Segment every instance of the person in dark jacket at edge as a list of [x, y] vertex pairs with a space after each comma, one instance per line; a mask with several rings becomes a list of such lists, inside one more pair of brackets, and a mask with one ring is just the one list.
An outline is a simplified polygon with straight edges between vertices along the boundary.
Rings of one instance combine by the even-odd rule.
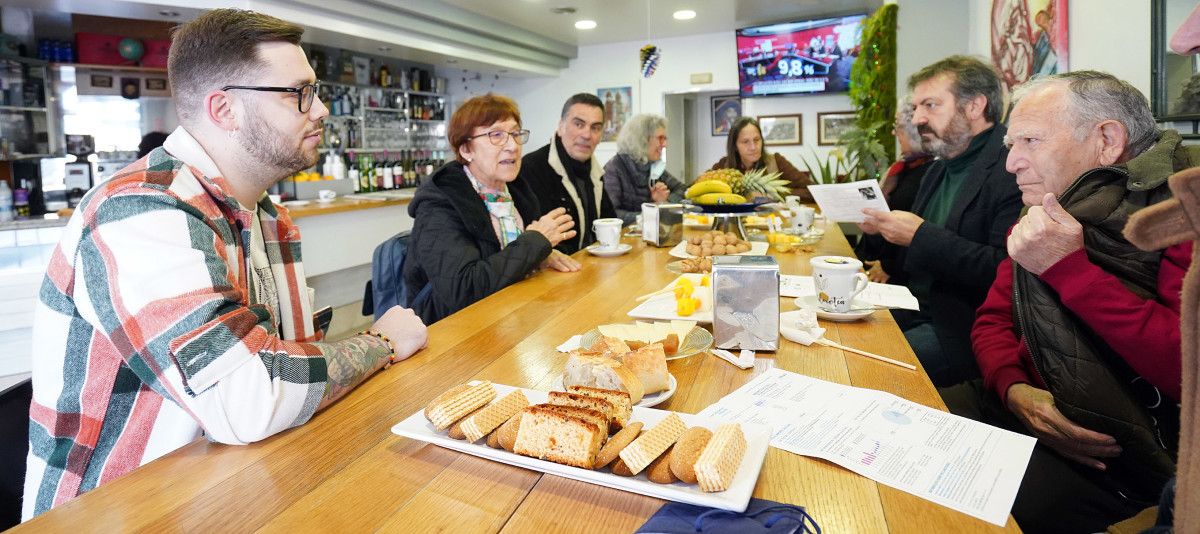
[[543, 215], [533, 192], [515, 180], [521, 167], [521, 147], [528, 139], [529, 131], [522, 129], [517, 105], [507, 97], [489, 94], [468, 99], [451, 117], [447, 135], [456, 157], [421, 184], [408, 209], [414, 220], [404, 272], [405, 283], [413, 299], [410, 306], [428, 325], [529, 276], [540, 267], [565, 272], [579, 271], [580, 264], [552, 247], [575, 236], [574, 221], [559, 207]]
[[889, 243], [906, 248], [903, 270], [908, 277], [907, 285], [920, 303], [920, 313], [897, 317], [898, 325], [935, 386], [949, 386], [979, 376], [969, 338], [975, 310], [983, 301], [999, 263], [1005, 256], [1005, 235], [1021, 210], [1021, 199], [1013, 175], [1003, 168], [1008, 149], [1002, 144], [1006, 129], [1001, 123], [1002, 91], [1000, 78], [990, 65], [969, 56], [951, 56], [920, 69], [907, 80], [914, 107], [913, 119], [925, 150], [938, 158], [923, 179], [911, 211], [895, 210], [888, 211], [864, 210], [867, 218], [859, 225], [866, 234], [879, 234]]
[[939, 390], [951, 412], [1036, 437], [1038, 441], [1014, 504], [1013, 515], [1024, 532], [1097, 532], [1153, 503], [1174, 468], [1181, 384], [1180, 335], [1180, 288], [1191, 257], [1191, 242], [1153, 251], [1140, 251], [1121, 235], [1130, 213], [1172, 196], [1166, 180], [1175, 171], [1200, 164], [1200, 147], [1185, 147], [1175, 130], [1159, 130], [1144, 96], [1129, 83], [1101, 71], [1079, 71], [1036, 79], [1016, 88], [1009, 126], [1007, 169], [1016, 174], [1026, 211], [1007, 237], [1008, 258], [1000, 263], [995, 281], [978, 313], [971, 336], [983, 379]]
[[618, 217], [602, 183], [603, 169], [593, 156], [602, 136], [604, 124], [604, 104], [597, 96], [587, 93], [579, 93], [572, 96], [564, 103], [559, 124], [550, 143], [524, 156], [517, 182], [524, 183], [535, 195], [544, 213], [562, 207], [576, 222], [577, 237], [559, 242], [555, 249], [569, 255], [597, 241], [591, 223], [596, 219]]
[[[882, 181], [881, 188], [891, 210], [911, 211], [923, 177], [932, 165], [934, 160], [933, 156], [925, 152], [920, 142], [920, 135], [912, 121], [913, 111], [910, 99], [906, 99], [897, 112], [893, 132], [899, 144], [900, 158], [888, 168]], [[871, 282], [906, 285], [908, 277], [903, 268], [905, 248], [888, 242], [880, 235], [865, 234], [859, 240], [854, 249], [856, 257], [865, 262], [873, 262], [866, 271]], [[892, 310], [893, 314], [908, 310]]]

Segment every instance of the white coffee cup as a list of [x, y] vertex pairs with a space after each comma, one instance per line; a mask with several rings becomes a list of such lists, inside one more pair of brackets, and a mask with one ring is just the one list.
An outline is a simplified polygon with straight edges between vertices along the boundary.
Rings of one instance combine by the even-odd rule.
[[333, 200], [337, 197], [336, 191], [327, 189], [323, 189], [318, 191], [318, 200], [322, 202], [329, 202]]
[[868, 287], [869, 280], [862, 271], [862, 262], [854, 258], [835, 256], [818, 256], [810, 260], [814, 282], [817, 292], [817, 301], [820, 308], [829, 312], [844, 313], [850, 311], [853, 298]]
[[601, 249], [610, 250], [616, 249], [620, 242], [621, 230], [624, 222], [618, 218], [602, 218], [593, 221], [593, 229], [595, 233]]
[[815, 209], [808, 206], [801, 206], [793, 211], [790, 221], [790, 227], [800, 233], [806, 233], [810, 230], [815, 218]]

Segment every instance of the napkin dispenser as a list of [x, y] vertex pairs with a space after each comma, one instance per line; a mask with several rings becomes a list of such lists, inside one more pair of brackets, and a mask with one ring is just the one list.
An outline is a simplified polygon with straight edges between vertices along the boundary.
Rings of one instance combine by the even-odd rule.
[[671, 247], [677, 244], [682, 240], [683, 226], [683, 217], [684, 205], [677, 203], [642, 203], [642, 232], [643, 240], [656, 247]]
[[779, 343], [779, 267], [774, 257], [751, 255], [714, 256], [711, 280], [714, 294], [713, 303], [713, 330], [716, 348], [724, 349], [777, 350]]

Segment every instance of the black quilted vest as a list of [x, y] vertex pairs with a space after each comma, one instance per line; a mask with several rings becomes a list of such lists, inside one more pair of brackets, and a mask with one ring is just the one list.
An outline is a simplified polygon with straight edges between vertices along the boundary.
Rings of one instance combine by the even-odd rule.
[[[1067, 417], [1086, 428], [1114, 436], [1124, 451], [1119, 457], [1105, 460], [1113, 486], [1132, 499], [1155, 502], [1164, 484], [1174, 473], [1179, 427], [1179, 406], [1143, 379], [1088, 326], [1062, 305], [1053, 289], [1029, 272], [1014, 264], [1014, 314], [1022, 336], [1031, 353], [1035, 369], [1053, 394], [1056, 407]], [[1083, 174], [1060, 197], [1059, 202], [1083, 225], [1085, 246], [1090, 261], [1119, 279], [1128, 290], [1146, 299], [1156, 299], [1158, 270], [1163, 251], [1144, 252], [1126, 241], [1121, 232], [1132, 212], [1171, 197], [1166, 178], [1175, 171], [1200, 162], [1200, 155], [1182, 147], [1179, 135], [1172, 130], [1164, 130], [1157, 144], [1124, 165], [1097, 168]]]

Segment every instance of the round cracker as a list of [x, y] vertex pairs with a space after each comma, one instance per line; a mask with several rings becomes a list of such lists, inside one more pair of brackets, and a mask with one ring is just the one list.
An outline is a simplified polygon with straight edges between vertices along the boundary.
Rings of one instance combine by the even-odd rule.
[[698, 481], [694, 470], [694, 466], [705, 446], [713, 435], [711, 431], [704, 427], [696, 426], [688, 429], [675, 444], [670, 455], [669, 465], [671, 473], [680, 480], [693, 485]]
[[517, 435], [524, 411], [520, 411], [511, 417], [496, 430], [497, 440], [501, 447], [509, 452], [513, 452]]
[[680, 480], [672, 472], [669, 466], [669, 462], [674, 444], [664, 452], [664, 453], [654, 460], [646, 467], [647, 477], [650, 481], [661, 484], [670, 484]]
[[498, 430], [494, 430], [486, 436], [486, 445], [491, 448], [496, 449], [500, 449], [502, 448], [499, 442], [498, 436], [499, 434]]
[[604, 467], [618, 458], [619, 453], [635, 439], [637, 438], [643, 426], [643, 422], [631, 422], [610, 438], [604, 445], [597, 455], [594, 468], [598, 469]]
[[631, 477], [635, 475], [624, 462], [622, 459], [618, 458], [612, 465], [611, 472], [616, 475], [626, 477]]

